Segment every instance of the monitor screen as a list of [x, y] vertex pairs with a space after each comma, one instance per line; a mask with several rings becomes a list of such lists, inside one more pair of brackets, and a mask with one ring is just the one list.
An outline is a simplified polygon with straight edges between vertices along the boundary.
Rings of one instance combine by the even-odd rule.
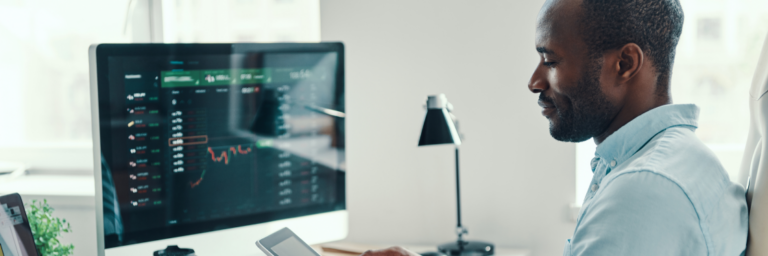
[[344, 104], [343, 51], [340, 44], [243, 44], [209, 48], [192, 45], [180, 46], [100, 45], [97, 50], [100, 147], [102, 158], [102, 184], [105, 248], [114, 247], [344, 209]]

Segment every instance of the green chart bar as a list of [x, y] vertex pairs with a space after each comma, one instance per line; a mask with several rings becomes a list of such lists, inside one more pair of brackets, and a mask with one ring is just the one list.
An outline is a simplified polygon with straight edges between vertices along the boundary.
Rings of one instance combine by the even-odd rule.
[[161, 71], [161, 87], [177, 87], [198, 86], [200, 85], [199, 76], [200, 71]]
[[161, 71], [161, 88], [205, 86], [234, 85], [237, 84], [259, 84], [272, 82], [271, 69], [222, 69], [218, 70], [200, 70], [178, 71]]

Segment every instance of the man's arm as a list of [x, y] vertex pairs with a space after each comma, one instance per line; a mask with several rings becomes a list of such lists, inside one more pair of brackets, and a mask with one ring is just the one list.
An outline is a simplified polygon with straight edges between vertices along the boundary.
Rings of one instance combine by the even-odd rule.
[[571, 255], [707, 255], [707, 246], [699, 221], [699, 217], [691, 201], [681, 187], [675, 182], [659, 174], [647, 171], [620, 174], [602, 188], [591, 202], [585, 206], [585, 211], [578, 225], [571, 243]]

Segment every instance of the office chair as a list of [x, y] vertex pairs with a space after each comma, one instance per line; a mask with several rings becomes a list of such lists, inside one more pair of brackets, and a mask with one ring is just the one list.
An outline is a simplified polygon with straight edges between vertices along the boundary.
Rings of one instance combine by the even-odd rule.
[[749, 133], [740, 171], [739, 181], [746, 186], [747, 194], [747, 203], [749, 210], [749, 236], [747, 246], [747, 255], [751, 256], [768, 255], [768, 231], [768, 140], [767, 142], [768, 132], [768, 36], [762, 50], [749, 95], [750, 117], [751, 121]]

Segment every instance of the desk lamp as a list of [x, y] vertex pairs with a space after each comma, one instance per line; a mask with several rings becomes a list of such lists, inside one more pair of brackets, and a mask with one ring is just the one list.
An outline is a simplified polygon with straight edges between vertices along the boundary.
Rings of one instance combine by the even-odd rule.
[[461, 217], [459, 165], [459, 148], [461, 141], [454, 119], [456, 118], [451, 114], [452, 107], [443, 93], [438, 95], [428, 96], [427, 103], [427, 111], [419, 142], [419, 146], [423, 146], [443, 144], [453, 144], [455, 147], [455, 161], [457, 213], [457, 220], [456, 233], [458, 237], [457, 241], [443, 244], [438, 246], [438, 251], [450, 256], [482, 256], [494, 254], [494, 245], [486, 242], [470, 241], [464, 240], [463, 236], [468, 233], [467, 229], [462, 226]]

